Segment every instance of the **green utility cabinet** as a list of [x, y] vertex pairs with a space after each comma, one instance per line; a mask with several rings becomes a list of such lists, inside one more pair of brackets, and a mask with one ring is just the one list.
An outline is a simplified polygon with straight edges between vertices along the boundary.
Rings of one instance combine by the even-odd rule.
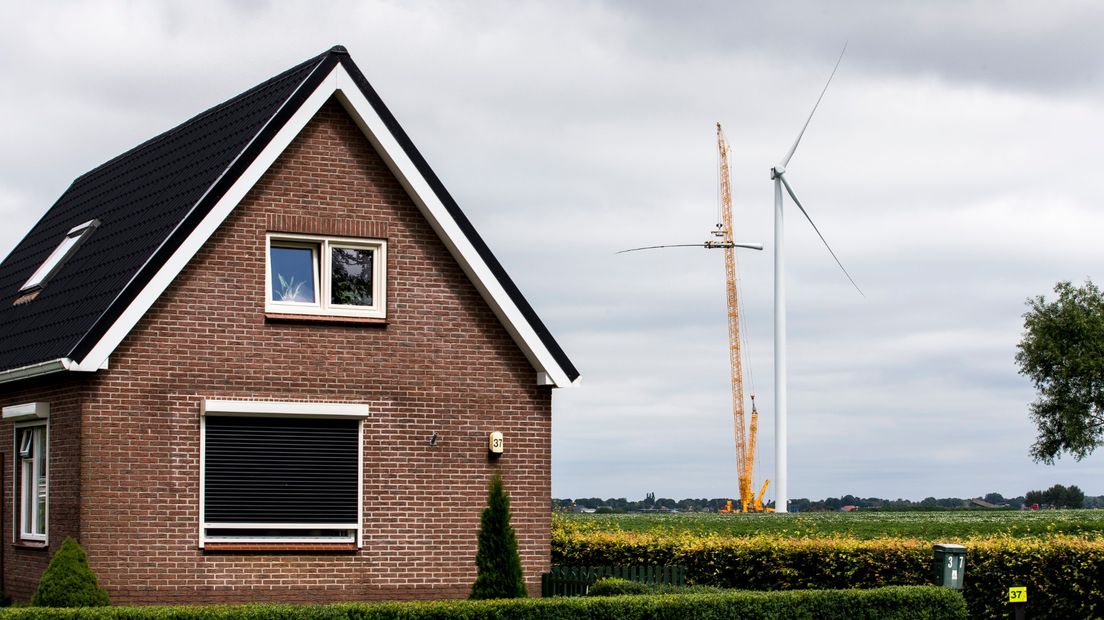
[[934, 544], [933, 549], [934, 556], [933, 565], [934, 584], [954, 589], [963, 589], [964, 580], [966, 547], [958, 544]]

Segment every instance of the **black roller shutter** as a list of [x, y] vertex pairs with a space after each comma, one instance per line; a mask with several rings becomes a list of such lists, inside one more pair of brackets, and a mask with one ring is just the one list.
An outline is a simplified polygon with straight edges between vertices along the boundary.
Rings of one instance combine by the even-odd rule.
[[210, 523], [357, 523], [358, 439], [358, 419], [316, 419], [207, 416], [206, 420], [205, 453], [205, 522]]

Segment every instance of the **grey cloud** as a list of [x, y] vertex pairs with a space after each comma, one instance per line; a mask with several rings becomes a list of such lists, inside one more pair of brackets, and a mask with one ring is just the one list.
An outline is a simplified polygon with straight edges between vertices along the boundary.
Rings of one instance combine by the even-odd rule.
[[584, 375], [582, 387], [555, 393], [553, 493], [558, 496], [721, 496], [735, 492], [721, 255], [700, 250], [614, 255], [618, 249], [654, 243], [704, 241], [716, 220], [716, 158], [712, 122], [723, 121], [731, 143], [735, 214], [741, 237], [767, 243], [766, 252], [741, 254], [742, 288], [761, 412], [762, 475], [773, 475], [771, 187], [767, 171], [793, 140], [845, 38], [851, 41], [847, 57], [790, 168], [796, 190], [867, 296], [856, 295], [796, 210], [787, 210], [792, 494], [913, 497], [1022, 492], [1060, 482], [1100, 494], [1101, 455], [1046, 468], [1030, 462], [1029, 388], [1012, 363], [1025, 297], [1049, 292], [1055, 280], [1096, 276], [1104, 255], [1098, 239], [1104, 183], [1094, 169], [1104, 128], [1100, 90], [1099, 7], [1084, 3], [630, 3], [548, 2], [414, 3], [305, 2], [107, 5], [19, 5], [0, 27], [0, 69], [9, 87], [0, 96], [0, 254], [5, 254], [76, 176], [168, 127], [336, 43], [344, 43]]

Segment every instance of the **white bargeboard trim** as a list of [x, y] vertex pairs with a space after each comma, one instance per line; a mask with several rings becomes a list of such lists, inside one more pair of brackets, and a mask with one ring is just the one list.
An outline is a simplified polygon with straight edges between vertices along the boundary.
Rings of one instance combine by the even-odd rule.
[[537, 372], [537, 384], [564, 387], [574, 385], [565, 372], [447, 210], [432, 188], [342, 65], [338, 64], [307, 98], [255, 159], [116, 320], [78, 365], [82, 369], [95, 370], [115, 349], [261, 177], [284, 151], [329, 98], [335, 94], [427, 220]]

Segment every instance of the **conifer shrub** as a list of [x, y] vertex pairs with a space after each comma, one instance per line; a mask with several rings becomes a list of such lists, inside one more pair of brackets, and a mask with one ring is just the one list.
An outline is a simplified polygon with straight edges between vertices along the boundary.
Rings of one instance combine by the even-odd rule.
[[31, 600], [31, 605], [41, 607], [93, 607], [110, 605], [107, 591], [100, 587], [96, 577], [88, 563], [86, 553], [73, 538], [68, 537], [53, 556], [41, 578], [37, 590]]
[[476, 557], [477, 575], [469, 599], [527, 598], [528, 593], [523, 577], [516, 535], [510, 523], [511, 517], [509, 499], [500, 474], [496, 472], [490, 483], [488, 503], [482, 514], [478, 538], [478, 547]]

